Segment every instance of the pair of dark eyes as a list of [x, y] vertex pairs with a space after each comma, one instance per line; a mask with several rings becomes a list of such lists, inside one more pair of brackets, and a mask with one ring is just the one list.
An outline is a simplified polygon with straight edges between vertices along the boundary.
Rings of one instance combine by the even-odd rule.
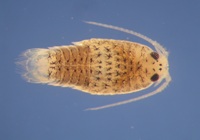
[[[160, 59], [159, 58], [159, 54], [156, 52], [151, 52], [151, 54], [150, 54], [152, 58], [154, 58], [156, 60]], [[158, 80], [159, 79], [159, 75], [156, 73], [151, 77], [151, 81], [154, 82]]]

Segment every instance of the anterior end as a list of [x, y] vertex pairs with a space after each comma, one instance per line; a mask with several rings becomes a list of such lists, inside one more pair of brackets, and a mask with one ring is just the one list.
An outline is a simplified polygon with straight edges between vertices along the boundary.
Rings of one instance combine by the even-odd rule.
[[22, 71], [21, 74], [23, 78], [29, 82], [36, 83], [47, 83], [49, 82], [48, 77], [48, 70], [49, 66], [48, 59], [48, 54], [49, 50], [47, 49], [30, 49], [26, 51], [20, 56], [22, 56], [20, 61], [19, 61], [16, 63], [22, 67]]

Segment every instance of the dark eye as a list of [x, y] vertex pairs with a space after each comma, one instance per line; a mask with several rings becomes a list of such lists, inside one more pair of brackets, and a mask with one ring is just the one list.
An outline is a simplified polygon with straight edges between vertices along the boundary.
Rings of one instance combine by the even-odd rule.
[[156, 60], [159, 58], [159, 54], [156, 52], [151, 52], [151, 56]]
[[159, 75], [158, 74], [154, 74], [151, 78], [151, 81], [154, 82], [158, 80], [159, 79]]

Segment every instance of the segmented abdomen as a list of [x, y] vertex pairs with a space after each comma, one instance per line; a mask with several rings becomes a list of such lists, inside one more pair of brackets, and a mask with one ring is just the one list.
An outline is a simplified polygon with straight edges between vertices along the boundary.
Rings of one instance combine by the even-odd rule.
[[58, 47], [50, 49], [49, 54], [48, 60], [49, 62], [49, 66], [48, 75], [49, 79], [53, 79], [55, 81], [54, 82], [50, 84], [61, 86], [85, 86], [83, 87], [88, 86], [89, 80], [89, 72], [90, 68], [89, 63], [89, 47], [71, 46], [61, 46], [63, 47]]

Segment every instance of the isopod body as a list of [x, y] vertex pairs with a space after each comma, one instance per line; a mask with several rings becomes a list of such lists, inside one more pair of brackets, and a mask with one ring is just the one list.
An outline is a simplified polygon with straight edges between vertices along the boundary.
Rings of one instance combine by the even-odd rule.
[[91, 109], [99, 109], [118, 105], [142, 99], [157, 93], [165, 88], [171, 79], [168, 72], [168, 64], [167, 53], [164, 48], [157, 43], [146, 37], [138, 33], [114, 26], [92, 22], [87, 23], [118, 30], [132, 34], [142, 38], [148, 41], [156, 47], [156, 51], [147, 46], [137, 43], [123, 40], [103, 39], [95, 38], [72, 43], [74, 45], [52, 47], [45, 49], [38, 48], [26, 50], [23, 54], [23, 58], [19, 63], [24, 67], [25, 71], [22, 75], [28, 82], [48, 84], [50, 85], [66, 87], [71, 87], [86, 92], [97, 95], [113, 95], [130, 93], [145, 89], [153, 84], [159, 85], [163, 79], [167, 80], [156, 90], [151, 93], [126, 101]]

